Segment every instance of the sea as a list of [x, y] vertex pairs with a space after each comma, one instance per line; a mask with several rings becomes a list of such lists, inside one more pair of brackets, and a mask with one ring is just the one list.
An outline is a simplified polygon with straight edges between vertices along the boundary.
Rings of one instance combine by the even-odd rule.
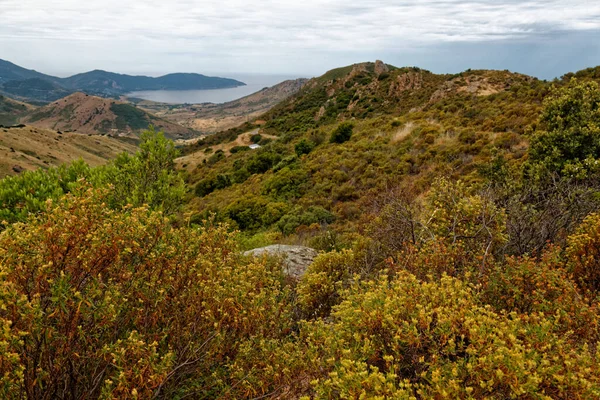
[[300, 78], [296, 76], [251, 74], [228, 74], [224, 77], [235, 79], [245, 83], [247, 85], [234, 88], [202, 90], [169, 90], [139, 91], [128, 93], [127, 97], [144, 99], [157, 102], [173, 104], [189, 104], [212, 103], [218, 104], [236, 100], [259, 91], [266, 87], [273, 86], [286, 80]]

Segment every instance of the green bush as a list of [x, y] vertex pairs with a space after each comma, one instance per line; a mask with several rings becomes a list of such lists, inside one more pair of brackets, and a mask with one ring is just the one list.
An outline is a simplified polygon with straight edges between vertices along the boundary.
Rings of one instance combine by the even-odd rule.
[[262, 135], [258, 134], [257, 134], [249, 136], [252, 143], [257, 144], [263, 139]]
[[297, 228], [303, 225], [305, 226], [309, 226], [316, 223], [319, 224], [329, 224], [335, 221], [335, 216], [330, 212], [319, 206], [312, 206], [305, 210], [299, 207], [297, 207], [292, 211], [282, 217], [277, 223], [277, 227], [283, 234], [288, 235], [294, 233]]
[[246, 166], [247, 170], [252, 174], [258, 174], [266, 172], [270, 169], [280, 161], [281, 161], [281, 156], [276, 153], [268, 151], [260, 151], [255, 155], [248, 160]]
[[240, 152], [247, 151], [251, 149], [247, 146], [235, 146], [230, 149], [230, 153], [233, 154]]
[[545, 129], [536, 133], [532, 140], [531, 146], [529, 150], [531, 163], [546, 171], [575, 176], [584, 177], [589, 173], [595, 173], [600, 169], [597, 165], [600, 161], [600, 89], [597, 82], [579, 82], [574, 79], [566, 88], [554, 88], [551, 96], [544, 101], [544, 109], [540, 119]]
[[303, 139], [295, 145], [295, 151], [297, 156], [300, 157], [305, 154], [308, 154], [313, 150], [314, 146], [312, 143], [305, 139]]
[[331, 143], [343, 143], [347, 141], [351, 138], [353, 131], [354, 125], [349, 122], [343, 122], [331, 133], [330, 140]]

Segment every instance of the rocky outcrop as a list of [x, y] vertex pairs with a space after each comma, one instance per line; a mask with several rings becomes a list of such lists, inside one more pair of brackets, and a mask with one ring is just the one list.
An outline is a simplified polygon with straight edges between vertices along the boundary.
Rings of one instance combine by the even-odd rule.
[[394, 82], [390, 86], [388, 94], [391, 97], [399, 97], [403, 92], [421, 89], [423, 85], [423, 77], [421, 73], [417, 72], [408, 72], [398, 76]]
[[315, 116], [315, 121], [318, 121], [325, 115], [326, 111], [325, 107], [323, 106], [321, 106], [319, 110]]
[[375, 74], [379, 76], [380, 75], [383, 73], [388, 73], [389, 71], [389, 67], [384, 63], [380, 60], [376, 60], [374, 70]]
[[283, 259], [283, 264], [284, 272], [289, 276], [296, 279], [300, 279], [303, 275], [308, 267], [313, 261], [318, 254], [316, 250], [308, 247], [288, 245], [273, 245], [259, 248], [258, 248], [245, 252], [244, 255], [260, 257], [266, 255], [280, 257]]

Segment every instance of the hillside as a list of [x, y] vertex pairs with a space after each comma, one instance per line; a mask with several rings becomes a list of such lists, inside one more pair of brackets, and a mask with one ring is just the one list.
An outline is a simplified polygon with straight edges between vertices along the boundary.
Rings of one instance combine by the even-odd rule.
[[13, 98], [28, 101], [43, 103], [54, 101], [67, 96], [73, 93], [73, 91], [65, 88], [56, 82], [42, 78], [32, 78], [24, 80], [13, 80], [5, 82], [0, 88], [0, 92], [4, 93]]
[[28, 104], [16, 101], [5, 97], [0, 95], [0, 125], [9, 126], [17, 123], [17, 122], [20, 117], [34, 109], [34, 107]]
[[[413, 196], [422, 195], [437, 177], [444, 176], [476, 185], [485, 183], [493, 163], [501, 163], [508, 168], [516, 168], [526, 160], [530, 131], [536, 127], [543, 101], [553, 84], [507, 71], [468, 71], [453, 75], [438, 75], [416, 68], [397, 68], [378, 62], [360, 64], [331, 71], [321, 77], [310, 80], [298, 93], [258, 118], [264, 121], [260, 127], [252, 123], [207, 137], [184, 148], [186, 169], [190, 172], [189, 183], [197, 188], [189, 207], [200, 218], [210, 211], [250, 232], [265, 230], [284, 235], [279, 240], [308, 242], [323, 229], [349, 235], [366, 228], [379, 211], [380, 197], [401, 187], [412, 187]], [[257, 128], [263, 134], [279, 137], [257, 150], [232, 154], [218, 151], [224, 143], [234, 142], [239, 135]], [[331, 135], [345, 121], [350, 123], [351, 140], [332, 144]], [[314, 223], [323, 223], [316, 230], [297, 236], [297, 229], [306, 229]], [[263, 213], [274, 206], [278, 210], [267, 217]]]
[[[299, 79], [285, 81], [234, 101], [221, 104], [213, 104], [209, 103], [188, 105], [188, 104], [177, 105], [163, 104], [144, 100], [136, 102], [139, 107], [168, 120], [204, 133], [213, 133], [236, 127], [249, 120], [253, 120], [284, 100], [298, 92], [308, 80], [306, 79]], [[128, 100], [135, 101], [133, 98]]]
[[33, 170], [61, 165], [81, 158], [91, 166], [101, 165], [116, 157], [120, 153], [125, 152], [132, 153], [136, 151], [137, 146], [131, 141], [126, 141], [106, 136], [91, 136], [74, 133], [59, 133], [55, 131], [29, 126], [22, 127], [0, 128], [0, 178], [10, 175], [14, 175], [26, 170]]
[[88, 95], [81, 93], [76, 93], [30, 112], [20, 120], [25, 123], [42, 128], [64, 131], [71, 131], [83, 134], [109, 134], [115, 136], [129, 136], [147, 128], [152, 123], [157, 129], [164, 130], [166, 135], [172, 138], [186, 138], [194, 136], [195, 132], [190, 129], [154, 116], [128, 103]]
[[114, 73], [100, 70], [96, 70], [74, 75], [66, 78], [61, 78], [26, 69], [4, 60], [0, 60], [0, 93], [23, 100], [50, 102], [56, 100], [74, 92], [80, 91], [89, 94], [111, 97], [118, 96], [132, 91], [151, 90], [196, 90], [230, 88], [246, 85], [244, 83], [233, 79], [217, 77], [211, 77], [195, 73], [174, 73], [158, 77], [136, 76]]

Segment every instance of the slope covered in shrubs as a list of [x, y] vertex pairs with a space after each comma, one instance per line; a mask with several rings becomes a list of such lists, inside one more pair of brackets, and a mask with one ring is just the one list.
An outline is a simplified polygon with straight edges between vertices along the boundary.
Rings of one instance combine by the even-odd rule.
[[[600, 216], [600, 187], [596, 166], [600, 159], [594, 140], [600, 105], [597, 82], [575, 79], [542, 95], [536, 89], [461, 97], [468, 104], [490, 110], [492, 128], [505, 119], [493, 109], [538, 110], [541, 117], [519, 122], [508, 118], [509, 131], [484, 128], [476, 117], [462, 116], [464, 104], [454, 112], [432, 107], [406, 114], [341, 121], [296, 132], [282, 132], [279, 139], [256, 150], [220, 157], [191, 175], [205, 184], [187, 188], [188, 206], [181, 177], [174, 169], [174, 145], [156, 132], [146, 132], [138, 155], [120, 157], [107, 167], [93, 168], [78, 164], [1, 181], [3, 228], [0, 240], [0, 398], [130, 398], [317, 399], [364, 398], [435, 399], [451, 398], [594, 399], [600, 396], [599, 344], [600, 336]], [[299, 280], [283, 275], [280, 259], [244, 257], [241, 251], [250, 245], [270, 241], [297, 241], [313, 245], [322, 251]], [[532, 100], [531, 109], [515, 105], [512, 96]], [[325, 81], [342, 78], [353, 69], [334, 71]], [[397, 71], [378, 65], [379, 76]], [[430, 119], [444, 111], [448, 119]], [[499, 88], [480, 84], [477, 90]]]

